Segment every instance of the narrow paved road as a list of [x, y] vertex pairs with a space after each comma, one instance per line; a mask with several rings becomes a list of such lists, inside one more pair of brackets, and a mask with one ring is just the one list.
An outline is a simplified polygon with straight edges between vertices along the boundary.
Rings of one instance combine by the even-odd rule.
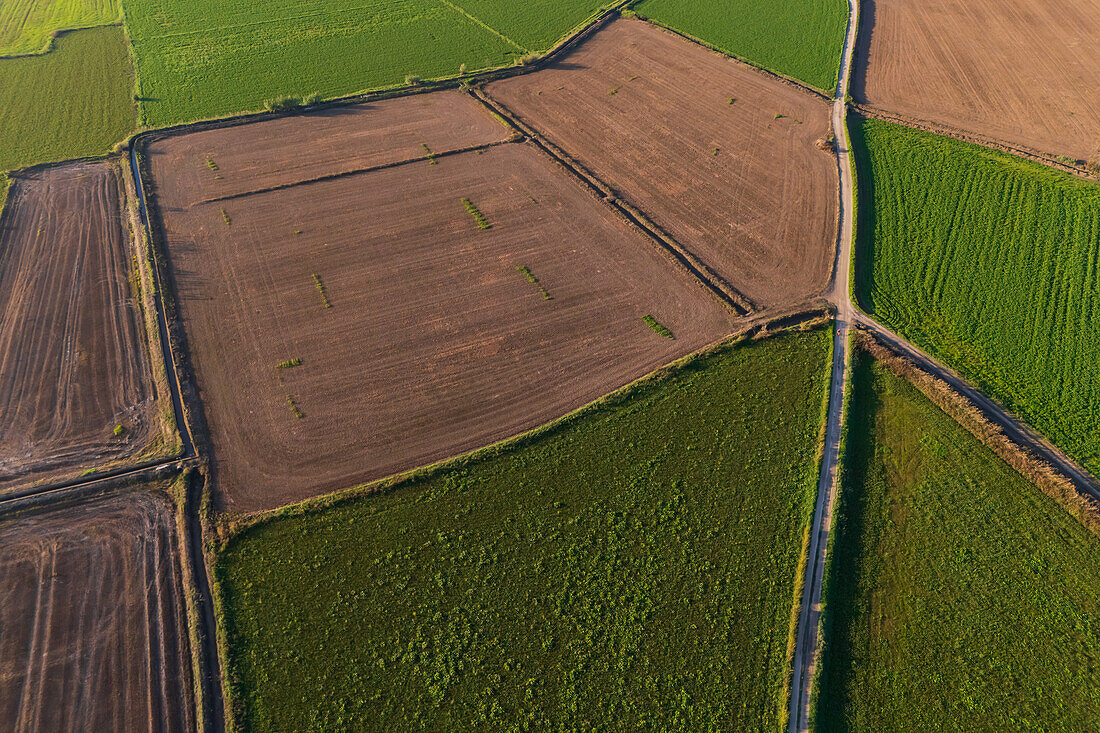
[[849, 19], [838, 82], [832, 109], [832, 129], [835, 136], [839, 179], [839, 206], [837, 252], [830, 300], [837, 309], [831, 381], [824, 447], [807, 557], [793, 663], [788, 723], [790, 733], [800, 733], [809, 729], [810, 698], [816, 663], [821, 596], [836, 488], [836, 476], [843, 423], [844, 391], [849, 360], [848, 337], [854, 311], [850, 297], [850, 281], [854, 211], [853, 182], [848, 151], [848, 137], [846, 129], [846, 101], [858, 12], [857, 0], [849, 0]]

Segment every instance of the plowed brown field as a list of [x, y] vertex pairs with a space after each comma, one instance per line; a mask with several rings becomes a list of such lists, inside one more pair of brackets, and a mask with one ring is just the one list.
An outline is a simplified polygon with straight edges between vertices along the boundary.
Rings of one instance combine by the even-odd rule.
[[468, 95], [457, 91], [445, 91], [333, 108], [229, 127], [212, 129], [172, 138], [171, 143], [150, 145], [148, 153], [158, 169], [173, 167], [177, 170], [171, 184], [183, 190], [203, 192], [204, 197], [226, 196], [426, 156], [424, 146], [436, 153], [509, 139], [511, 133], [502, 123], [487, 115], [481, 105]]
[[[734, 315], [651, 242], [530, 144], [508, 143], [486, 149], [214, 203], [201, 203], [215, 183], [177, 174], [176, 137], [159, 142], [153, 168], [176, 289], [213, 443], [217, 482], [230, 510], [259, 510], [353, 485], [476, 448], [544, 423], [731, 331]], [[661, 337], [641, 320], [648, 313], [673, 331], [675, 340]], [[480, 230], [460, 199], [469, 198], [492, 226]], [[287, 149], [282, 154], [292, 160], [310, 151]], [[518, 267], [526, 267], [539, 283], [530, 282]], [[302, 364], [277, 366], [298, 358]]]
[[[106, 163], [81, 163], [15, 174], [0, 228], [0, 491], [35, 481], [62, 477], [78, 469], [133, 455], [158, 435], [153, 385], [137, 309], [131, 302], [128, 280], [131, 258], [129, 231], [123, 219], [118, 171]], [[124, 434], [115, 437], [113, 429], [123, 424]]]
[[647, 23], [630, 18], [615, 21], [546, 70], [489, 84], [485, 91], [607, 183], [760, 308], [796, 303], [820, 294], [828, 284], [835, 252], [837, 197], [836, 158], [814, 146], [829, 130], [827, 102]]
[[134, 492], [0, 521], [0, 716], [5, 730], [21, 733], [31, 731], [192, 731], [193, 719], [190, 667], [173, 510], [169, 500], [159, 495]]
[[1100, 7], [1095, 0], [1064, 0], [1056, 3], [1019, 0], [863, 0], [851, 92], [858, 101], [896, 113], [1060, 155], [1084, 159], [1095, 155], [1100, 124]]

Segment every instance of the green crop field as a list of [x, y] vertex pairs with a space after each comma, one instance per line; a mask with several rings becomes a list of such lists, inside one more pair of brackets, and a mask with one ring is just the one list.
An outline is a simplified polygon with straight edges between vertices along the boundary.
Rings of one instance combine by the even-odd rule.
[[32, 164], [106, 153], [116, 143], [125, 139], [134, 129], [136, 113], [133, 101], [133, 73], [124, 33], [119, 25], [70, 32], [58, 38], [52, 51], [43, 55], [0, 60], [0, 170], [8, 170]]
[[961, 372], [1096, 473], [1100, 467], [1100, 185], [988, 149], [886, 123], [870, 120], [853, 125], [852, 140], [859, 170], [861, 214], [856, 285], [862, 305], [884, 323]]
[[1040, 490], [1018, 474], [913, 387], [862, 352], [854, 364], [848, 445], [827, 596], [828, 621], [817, 715], [819, 731], [962, 730], [1098, 730], [1100, 718], [1100, 539]]
[[374, 495], [282, 517], [246, 530], [220, 551], [215, 573], [224, 596], [230, 674], [243, 730], [339, 730], [353, 722], [356, 730], [751, 730], [776, 729], [783, 704], [796, 573], [812, 508], [830, 345], [829, 332], [816, 330], [732, 347], [635, 387], [544, 432]]
[[848, 7], [845, 0], [773, 0], [763, 3], [746, 0], [642, 0], [634, 6], [639, 14], [700, 40], [718, 49], [773, 71], [792, 77], [823, 91], [832, 92], [836, 86], [847, 23]]
[[118, 22], [121, 17], [117, 0], [3, 0], [0, 4], [0, 56], [24, 55], [41, 53], [47, 49], [54, 34], [63, 30], [105, 25]]
[[328, 98], [403, 84], [409, 75], [425, 79], [457, 76], [463, 63], [469, 72], [510, 64], [532, 51], [545, 50], [599, 8], [602, 0], [536, 0], [524, 3], [495, 0], [456, 1], [448, 0], [233, 0], [185, 0], [169, 9], [163, 0], [125, 0], [128, 28], [132, 37], [141, 88], [141, 119], [146, 125], [157, 126], [262, 109], [266, 101], [285, 95], [303, 96], [314, 92]]

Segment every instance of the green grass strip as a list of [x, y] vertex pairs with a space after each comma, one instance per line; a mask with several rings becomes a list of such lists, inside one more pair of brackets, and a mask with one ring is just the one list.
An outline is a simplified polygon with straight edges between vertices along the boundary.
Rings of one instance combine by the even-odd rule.
[[527, 280], [537, 286], [544, 300], [550, 300], [553, 298], [535, 275], [531, 271], [527, 266], [522, 265], [515, 267]]
[[492, 225], [478, 207], [472, 203], [470, 199], [462, 197], [461, 201], [467, 211], [473, 218], [480, 230], [490, 229]]
[[674, 334], [667, 328], [657, 321], [653, 316], [647, 314], [641, 317], [647, 326], [660, 336], [671, 339], [675, 338]]

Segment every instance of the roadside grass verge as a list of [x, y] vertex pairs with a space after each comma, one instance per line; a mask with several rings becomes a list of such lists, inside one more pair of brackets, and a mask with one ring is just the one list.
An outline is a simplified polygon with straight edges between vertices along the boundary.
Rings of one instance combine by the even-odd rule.
[[749, 0], [643, 0], [632, 6], [639, 15], [695, 38], [719, 50], [775, 72], [791, 77], [830, 94], [836, 87], [847, 22], [848, 8], [845, 0], [768, 0], [762, 3]]
[[1100, 539], [1051, 498], [1021, 476], [905, 380], [897, 377], [864, 351], [855, 352], [849, 434], [860, 438], [847, 440], [827, 596], [828, 620], [816, 714], [818, 731], [963, 729], [979, 721], [989, 730], [1092, 730], [1100, 721], [1100, 672], [1095, 653], [1100, 644]]
[[309, 94], [330, 98], [402, 85], [406, 78], [430, 81], [517, 63], [522, 57], [547, 50], [603, 7], [601, 0], [534, 0], [522, 4], [503, 0], [465, 0], [456, 3], [433, 0], [239, 0], [230, 4], [215, 0], [181, 0], [165, 13], [163, 0], [124, 0], [127, 25], [132, 38], [140, 85], [142, 124], [155, 127], [263, 109], [268, 100], [302, 98]]
[[67, 33], [56, 39], [54, 48], [48, 54], [0, 60], [0, 170], [11, 170], [35, 164], [106, 154], [117, 143], [126, 139], [135, 127], [136, 110], [133, 99], [134, 77], [125, 35], [120, 26], [107, 26]]
[[796, 570], [813, 505], [822, 402], [828, 379], [829, 332], [821, 328], [723, 347], [626, 390], [526, 439], [422, 472], [374, 494], [361, 494], [278, 512], [234, 535], [219, 551], [215, 569], [227, 636], [228, 677], [236, 730], [338, 728], [352, 721], [361, 730], [575, 728], [612, 719], [621, 727], [699, 730], [720, 719], [733, 730], [777, 728], [789, 669], [786, 657]]
[[7, 0], [0, 4], [0, 57], [45, 53], [50, 50], [53, 37], [58, 32], [73, 29], [100, 26], [116, 23], [120, 20], [120, 9], [117, 0]]
[[1094, 474], [1100, 472], [1100, 317], [1100, 185], [996, 151], [880, 121], [853, 119], [851, 135], [859, 175], [860, 203], [856, 288], [861, 305], [880, 321], [952, 367], [1041, 432]]

